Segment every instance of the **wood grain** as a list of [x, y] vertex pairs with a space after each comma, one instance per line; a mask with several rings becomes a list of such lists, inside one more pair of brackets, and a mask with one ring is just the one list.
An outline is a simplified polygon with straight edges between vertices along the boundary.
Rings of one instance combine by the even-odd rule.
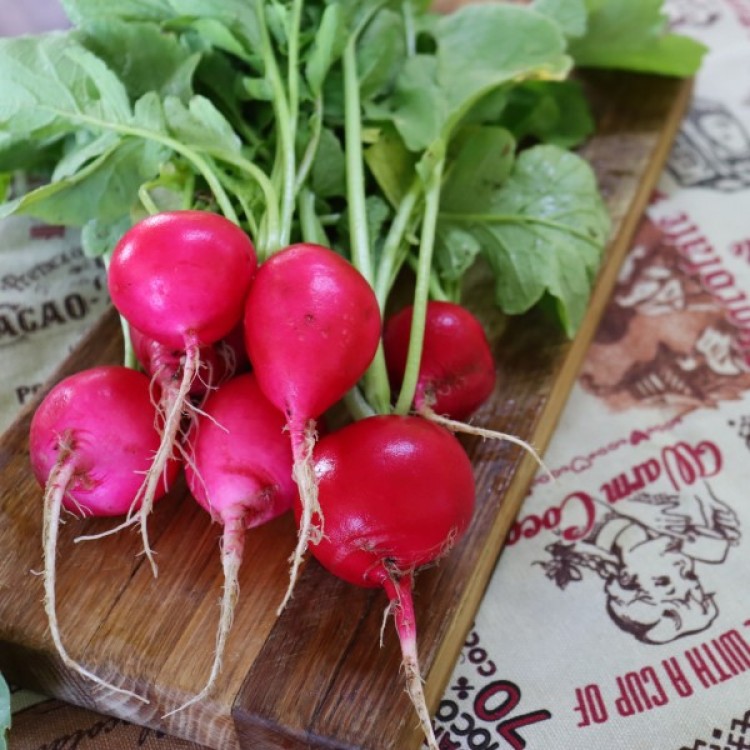
[[[28, 469], [27, 433], [35, 403], [30, 404], [0, 440], [0, 666], [12, 681], [79, 705], [165, 731], [214, 748], [417, 748], [420, 741], [411, 707], [401, 685], [396, 638], [389, 627], [382, 650], [377, 646], [385, 599], [379, 592], [360, 590], [333, 579], [312, 561], [305, 568], [294, 600], [279, 620], [274, 613], [287, 584], [287, 559], [295, 538], [289, 516], [249, 534], [240, 583], [241, 595], [221, 679], [213, 698], [163, 722], [161, 715], [199, 690], [210, 666], [221, 584], [217, 526], [190, 500], [182, 483], [157, 506], [151, 528], [161, 573], [155, 581], [139, 554], [138, 536], [129, 533], [96, 542], [74, 544], [74, 536], [107, 528], [110, 522], [68, 519], [60, 535], [58, 585], [61, 633], [71, 654], [104, 678], [149, 696], [149, 706], [110, 695], [62, 668], [51, 644], [42, 605], [42, 581], [30, 571], [41, 569], [41, 494]], [[550, 338], [550, 328], [532, 315], [511, 322], [496, 345], [500, 387], [476, 420], [534, 441], [541, 449], [547, 444], [614, 282], [618, 268], [660, 170], [689, 96], [688, 83], [650, 77], [601, 74], [586, 76], [586, 85], [597, 108], [598, 132], [584, 151], [596, 170], [615, 223], [615, 233], [583, 328], [573, 344]], [[466, 440], [476, 472], [479, 507], [468, 538], [442, 564], [418, 576], [416, 596], [420, 652], [432, 707], [441, 695], [503, 543], [536, 466], [515, 448], [499, 443]], [[110, 314], [92, 331], [48, 384], [82, 368], [119, 359], [120, 341], [116, 319]]]

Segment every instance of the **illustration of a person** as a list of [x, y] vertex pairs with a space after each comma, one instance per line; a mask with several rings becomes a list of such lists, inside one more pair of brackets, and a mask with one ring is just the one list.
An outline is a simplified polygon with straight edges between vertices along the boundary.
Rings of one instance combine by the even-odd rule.
[[[656, 494], [642, 493], [629, 499], [625, 507], [608, 507], [608, 514], [585, 542], [574, 549], [559, 544], [548, 547], [554, 559], [541, 564], [549, 576], [564, 588], [563, 582], [580, 578], [580, 567], [593, 569], [605, 580], [606, 610], [615, 625], [644, 643], [661, 644], [707, 629], [719, 614], [713, 593], [706, 592], [696, 571], [696, 563], [720, 564], [724, 562], [730, 549], [740, 538], [738, 517], [727, 505], [716, 498], [707, 485], [705, 494]], [[563, 574], [566, 566], [579, 569], [576, 574]]]

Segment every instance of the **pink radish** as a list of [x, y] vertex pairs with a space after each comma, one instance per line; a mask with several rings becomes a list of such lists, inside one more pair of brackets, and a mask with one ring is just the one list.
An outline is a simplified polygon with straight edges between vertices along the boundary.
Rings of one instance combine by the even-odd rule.
[[182, 378], [173, 402], [165, 414], [162, 440], [146, 479], [139, 518], [145, 551], [155, 575], [157, 571], [148, 540], [146, 520], [152, 506], [155, 486], [176, 445], [182, 414], [190, 408], [188, 397], [193, 381], [200, 369], [200, 347], [215, 343], [230, 332], [241, 320], [243, 306], [257, 263], [254, 248], [250, 240], [240, 228], [220, 215], [193, 210], [157, 213], [138, 223], [124, 235], [113, 252], [108, 271], [108, 286], [113, 303], [123, 317], [134, 327], [159, 343], [184, 352]]
[[[417, 410], [428, 407], [455, 420], [465, 419], [487, 399], [493, 390], [496, 379], [494, 359], [482, 325], [466, 308], [450, 302], [430, 301], [427, 308], [423, 346], [414, 404]], [[383, 341], [389, 376], [394, 389], [399, 389], [405, 370], [411, 330], [413, 307], [409, 306], [389, 318], [385, 323]]]
[[[302, 557], [311, 538], [322, 535], [323, 519], [319, 511], [315, 478], [311, 465], [311, 453], [316, 440], [315, 420], [342, 397], [361, 378], [375, 355], [380, 340], [381, 322], [377, 300], [372, 289], [363, 276], [348, 262], [331, 250], [313, 244], [297, 244], [274, 254], [260, 266], [247, 300], [244, 323], [247, 349], [260, 387], [268, 399], [285, 414], [290, 434], [294, 459], [294, 476], [300, 491], [303, 510], [297, 545], [292, 560], [290, 585], [281, 607], [285, 606], [292, 592]], [[314, 513], [319, 518], [317, 527], [312, 522]]]
[[[56, 613], [55, 584], [55, 559], [61, 508], [82, 516], [117, 516], [129, 511], [139, 491], [153, 454], [159, 446], [159, 435], [155, 427], [156, 414], [150, 399], [149, 379], [132, 369], [115, 366], [102, 366], [72, 375], [54, 386], [35, 411], [30, 428], [30, 460], [35, 477], [45, 489], [43, 534], [45, 605], [53, 641], [64, 663], [98, 684], [144, 700], [135, 694], [109, 684], [71, 658], [62, 644]], [[169, 461], [156, 486], [154, 500], [162, 496], [177, 473], [178, 465]]]
[[355, 422], [321, 439], [314, 451], [314, 465], [319, 488], [319, 504], [325, 519], [325, 536], [311, 541], [310, 552], [333, 574], [351, 583], [365, 587], [383, 587], [389, 599], [401, 645], [407, 688], [431, 748], [437, 748], [423, 691], [416, 645], [416, 629], [412, 598], [413, 577], [417, 569], [446, 555], [467, 529], [473, 513], [475, 488], [470, 461], [457, 439], [442, 427], [417, 416], [388, 415], [371, 417]]
[[285, 433], [285, 417], [263, 396], [252, 373], [233, 378], [210, 394], [194, 424], [188, 440], [189, 450], [185, 471], [189, 489], [200, 505], [209, 512], [213, 520], [222, 525], [221, 556], [225, 580], [214, 660], [207, 683], [199, 693], [173, 713], [206, 697], [212, 690], [218, 678], [238, 594], [238, 573], [243, 554], [245, 530], [258, 526], [290, 510], [297, 491], [292, 476], [292, 456], [290, 442]]
[[[190, 388], [190, 395], [194, 397], [204, 396], [208, 390], [213, 389], [230, 378], [248, 369], [249, 365], [244, 346], [244, 336], [241, 326], [237, 326], [239, 338], [233, 333], [210, 346], [201, 346], [199, 354], [200, 368]], [[176, 397], [182, 377], [185, 357], [185, 350], [172, 348], [157, 341], [131, 326], [130, 336], [134, 352], [139, 364], [160, 388], [163, 400], [162, 411], [169, 412], [169, 405], [166, 401], [166, 393]]]
[[[519, 445], [529, 452], [543, 469], [551, 475], [538, 453], [530, 444], [513, 435], [468, 424], [460, 421], [467, 418], [487, 400], [496, 385], [495, 361], [484, 330], [478, 319], [463, 306], [450, 302], [428, 301], [422, 351], [413, 405], [419, 414], [452, 430], [494, 439], [500, 439]], [[411, 331], [413, 307], [409, 306], [389, 318], [384, 325], [383, 345], [390, 380], [394, 389], [400, 388], [406, 367]]]

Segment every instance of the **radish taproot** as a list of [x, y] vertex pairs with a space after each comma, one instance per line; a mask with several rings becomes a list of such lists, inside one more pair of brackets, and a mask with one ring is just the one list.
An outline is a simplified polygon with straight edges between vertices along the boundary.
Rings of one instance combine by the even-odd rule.
[[380, 340], [381, 320], [376, 296], [363, 276], [347, 261], [330, 249], [314, 244], [291, 245], [273, 255], [260, 266], [248, 295], [244, 320], [246, 345], [260, 388], [271, 402], [284, 413], [291, 440], [294, 462], [294, 477], [299, 489], [303, 509], [296, 547], [292, 557], [289, 588], [280, 609], [284, 607], [292, 593], [301, 561], [310, 539], [321, 537], [324, 520], [319, 511], [316, 482], [311, 462], [311, 454], [316, 440], [315, 421], [357, 383], [373, 359]]
[[[504, 440], [520, 446], [531, 454], [542, 469], [551, 477], [550, 472], [534, 447], [514, 435], [465, 423], [466, 419], [488, 399], [496, 385], [495, 362], [489, 342], [481, 323], [468, 309], [455, 303], [442, 301], [429, 301], [427, 306], [422, 350], [413, 404], [417, 413], [452, 430], [491, 439]], [[384, 326], [383, 343], [389, 378], [396, 391], [401, 385], [406, 368], [412, 325], [413, 306], [408, 306], [387, 319]]]
[[[29, 440], [30, 461], [35, 477], [44, 488], [43, 538], [45, 607], [54, 644], [65, 664], [98, 684], [142, 700], [140, 696], [106, 682], [85, 668], [68, 654], [62, 642], [56, 615], [55, 566], [58, 529], [62, 509], [84, 516], [115, 516], [124, 514], [130, 509], [142, 486], [143, 477], [160, 442], [159, 434], [155, 426], [157, 415], [151, 401], [149, 379], [139, 372], [121, 366], [102, 366], [74, 374], [55, 385], [40, 403], [32, 419]], [[154, 501], [165, 494], [178, 470], [177, 462], [168, 462], [155, 487]]]
[[189, 392], [200, 367], [200, 347], [215, 343], [231, 332], [241, 319], [244, 301], [257, 265], [254, 247], [247, 235], [236, 225], [218, 214], [194, 210], [159, 213], [146, 218], [128, 230], [115, 247], [108, 268], [108, 285], [113, 304], [129, 324], [161, 344], [184, 352], [181, 382], [169, 410], [165, 413], [162, 440], [144, 482], [145, 488], [139, 514], [144, 550], [156, 575], [157, 570], [148, 539], [146, 524], [153, 503], [154, 489], [165, 466], [174, 451], [183, 412], [189, 410]]
[[219, 675], [239, 591], [238, 574], [243, 555], [245, 531], [265, 523], [290, 510], [298, 491], [292, 477], [292, 455], [290, 442], [285, 433], [285, 416], [268, 401], [259, 388], [253, 374], [244, 374], [231, 379], [209, 394], [189, 433], [185, 473], [188, 486], [194, 498], [223, 528], [220, 549], [225, 582], [216, 637], [215, 655], [208, 680], [200, 692], [170, 714], [182, 710], [207, 696], [215, 685]]
[[[408, 692], [431, 748], [437, 748], [423, 691], [417, 652], [412, 586], [415, 571], [447, 554], [467, 529], [473, 514], [475, 490], [471, 464], [462, 446], [448, 430], [419, 416], [380, 415], [363, 419], [321, 438], [314, 451], [314, 466], [318, 485], [320, 509], [325, 518], [325, 535], [310, 541], [310, 553], [331, 573], [351, 583], [365, 587], [383, 587], [389, 599], [401, 647]], [[299, 518], [302, 511], [297, 505], [295, 511]]]

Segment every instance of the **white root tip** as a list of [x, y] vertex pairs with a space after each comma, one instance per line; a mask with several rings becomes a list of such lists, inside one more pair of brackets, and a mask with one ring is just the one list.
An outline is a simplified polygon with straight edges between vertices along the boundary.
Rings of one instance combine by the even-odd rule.
[[221, 603], [219, 623], [217, 627], [214, 658], [208, 679], [201, 691], [186, 702], [162, 716], [163, 720], [199, 702], [211, 694], [218, 680], [229, 635], [239, 594], [239, 569], [242, 561], [244, 545], [245, 522], [244, 514], [231, 520], [225, 520], [221, 550], [222, 564], [224, 576], [224, 587]]
[[160, 444], [127, 519], [130, 520], [139, 499], [140, 505], [138, 516], [144, 553], [150, 564], [154, 577], [158, 577], [158, 569], [150, 543], [147, 522], [152, 511], [159, 485], [166, 476], [168, 462], [174, 458], [174, 452], [178, 439], [183, 414], [189, 413], [189, 393], [200, 364], [199, 348], [197, 344], [186, 345], [183, 372], [178, 391], [166, 389], [163, 404], [164, 423], [161, 434]]
[[[317, 438], [314, 421], [310, 420], [303, 433], [293, 431], [291, 436], [294, 459], [293, 476], [299, 490], [302, 510], [296, 547], [290, 559], [290, 581], [283, 600], [277, 611], [277, 616], [281, 614], [292, 597], [304, 556], [310, 542], [317, 543], [323, 536], [323, 520], [318, 498], [318, 485], [314, 471], [312, 454]], [[312, 521], [317, 516], [317, 525]]]
[[402, 663], [405, 671], [406, 688], [407, 692], [419, 718], [419, 722], [430, 750], [439, 750], [426, 701], [423, 688], [423, 683], [416, 655], [405, 655]]
[[556, 479], [535, 448], [529, 443], [513, 435], [468, 424], [439, 415], [428, 406], [424, 405], [417, 410], [421, 416], [444, 426], [451, 431], [474, 435], [489, 439], [503, 440], [518, 445], [531, 454], [539, 466], [548, 476], [553, 483]]
[[69, 655], [62, 642], [56, 611], [56, 552], [62, 502], [75, 471], [75, 464], [71, 454], [61, 450], [60, 458], [50, 474], [44, 497], [43, 538], [44, 573], [44, 606], [48, 619], [50, 633], [56, 649], [65, 666], [98, 685], [121, 695], [133, 698], [148, 705], [148, 699], [133, 692], [107, 682], [83, 666]]

